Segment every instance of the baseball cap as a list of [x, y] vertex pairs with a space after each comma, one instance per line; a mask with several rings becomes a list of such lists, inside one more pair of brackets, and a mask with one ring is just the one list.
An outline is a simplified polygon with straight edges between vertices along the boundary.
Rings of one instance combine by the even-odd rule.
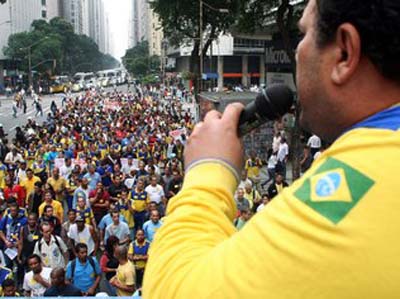
[[85, 221], [84, 217], [81, 217], [83, 216], [78, 214], [75, 221], [78, 222], [84, 222]]

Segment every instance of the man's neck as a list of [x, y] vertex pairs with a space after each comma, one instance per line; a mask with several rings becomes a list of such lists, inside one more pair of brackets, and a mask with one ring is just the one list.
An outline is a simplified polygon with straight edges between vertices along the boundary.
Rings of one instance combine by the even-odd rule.
[[126, 259], [122, 260], [119, 260], [119, 264], [122, 265], [124, 265], [129, 261]]

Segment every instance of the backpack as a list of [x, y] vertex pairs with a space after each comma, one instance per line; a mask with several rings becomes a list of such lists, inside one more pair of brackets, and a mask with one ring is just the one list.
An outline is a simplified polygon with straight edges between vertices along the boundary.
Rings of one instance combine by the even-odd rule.
[[[75, 272], [76, 264], [76, 260], [78, 259], [74, 259], [71, 263], [71, 281], [73, 281]], [[87, 256], [87, 258], [94, 272], [96, 273], [95, 263], [92, 257], [91, 256]]]
[[[56, 236], [54, 235], [53, 234], [55, 241], [55, 242], [61, 254], [63, 254], [63, 252], [61, 248], [60, 244]], [[42, 237], [37, 241], [38, 243], [38, 249], [40, 253], [41, 251], [42, 245], [41, 240], [44, 238]]]

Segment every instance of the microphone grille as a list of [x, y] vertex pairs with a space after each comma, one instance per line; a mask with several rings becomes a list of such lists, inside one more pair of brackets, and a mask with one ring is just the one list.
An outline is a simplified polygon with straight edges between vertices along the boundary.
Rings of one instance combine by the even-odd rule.
[[262, 95], [258, 96], [256, 103], [260, 112], [267, 118], [273, 120], [277, 119], [289, 112], [293, 104], [294, 100], [294, 96], [292, 91], [287, 85], [283, 84], [273, 84], [268, 87]]

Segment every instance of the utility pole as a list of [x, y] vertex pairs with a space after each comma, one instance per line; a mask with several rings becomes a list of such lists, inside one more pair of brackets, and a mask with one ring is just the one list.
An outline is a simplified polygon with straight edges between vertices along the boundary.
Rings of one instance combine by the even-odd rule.
[[28, 80], [29, 84], [28, 88], [29, 88], [33, 85], [32, 70], [31, 52], [31, 47], [28, 47], [28, 72], [29, 70], [28, 76]]
[[203, 2], [204, 1], [200, 0], [200, 18], [199, 22], [200, 46], [200, 69], [199, 88], [199, 92], [203, 91], [202, 90], [202, 83], [203, 77], [202, 79], [203, 73]]

